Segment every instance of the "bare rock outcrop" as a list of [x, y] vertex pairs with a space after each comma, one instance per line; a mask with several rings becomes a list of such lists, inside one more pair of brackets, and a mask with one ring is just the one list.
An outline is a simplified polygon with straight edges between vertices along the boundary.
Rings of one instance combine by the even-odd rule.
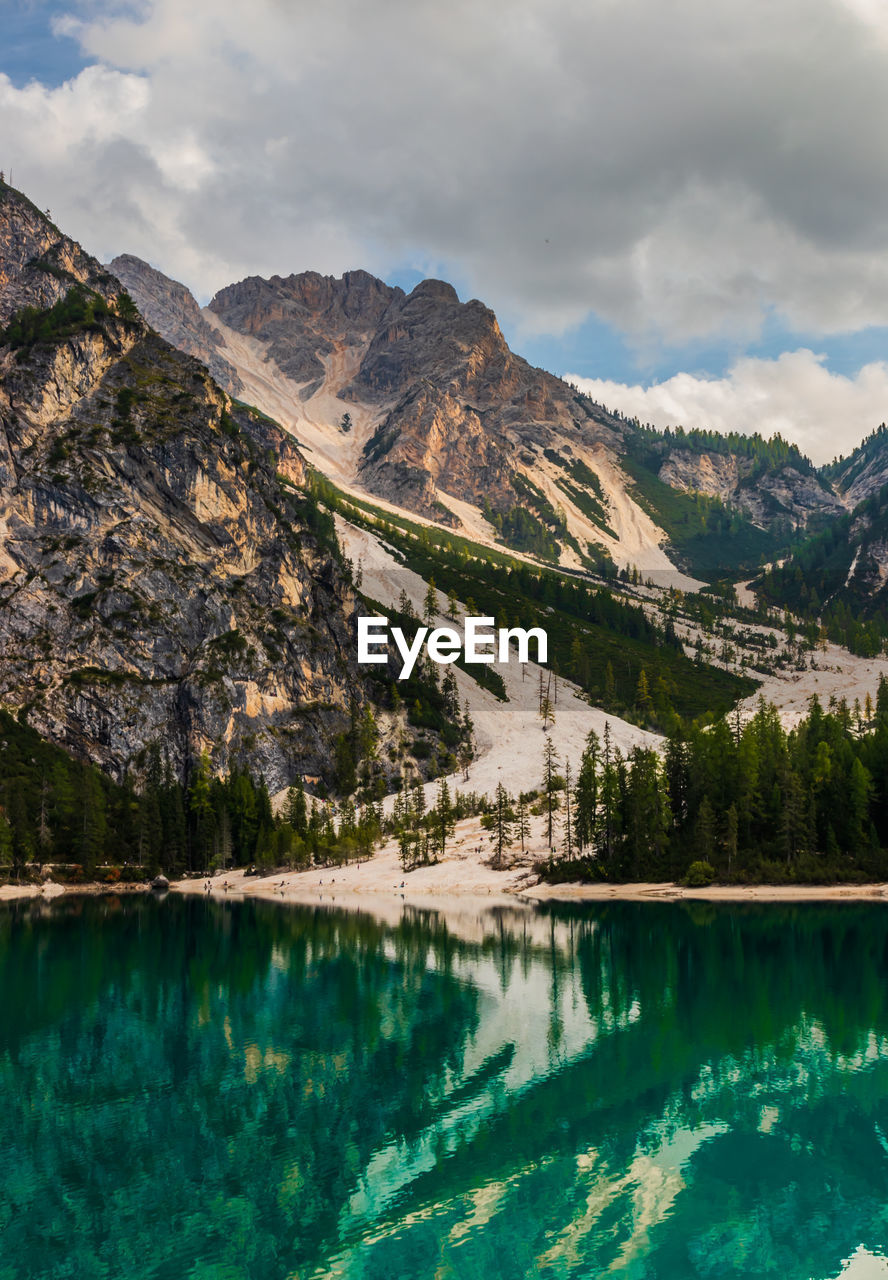
[[204, 749], [218, 768], [247, 763], [276, 788], [298, 773], [330, 776], [332, 737], [346, 725], [348, 703], [363, 686], [354, 662], [353, 597], [340, 561], [332, 524], [305, 489], [303, 460], [292, 439], [267, 419], [231, 401], [197, 360], [175, 349], [150, 329], [113, 278], [13, 189], [0, 184], [0, 409], [0, 700], [19, 712], [45, 736], [121, 778], [160, 743], [179, 774]]
[[116, 257], [107, 268], [122, 282], [148, 324], [174, 346], [201, 361], [221, 387], [233, 396], [242, 396], [243, 386], [235, 368], [224, 355], [224, 342], [220, 335], [204, 318], [196, 300], [186, 286], [169, 278], [134, 255], [125, 254]]
[[730, 452], [700, 452], [672, 447], [667, 453], [658, 473], [659, 479], [674, 488], [719, 498], [728, 505], [745, 513], [758, 527], [767, 528], [776, 522], [787, 522], [796, 528], [804, 526], [812, 515], [840, 514], [846, 509], [842, 500], [812, 467], [804, 468], [791, 462], [765, 469], [752, 457]]
[[338, 279], [311, 272], [286, 277], [274, 276], [267, 280], [254, 276], [221, 290], [210, 303], [210, 309], [232, 328], [268, 343], [268, 355], [287, 376], [300, 383], [317, 383], [325, 374], [324, 358], [334, 350], [337, 344], [366, 347], [393, 303], [405, 297], [401, 288], [388, 286], [365, 271], [352, 271]]

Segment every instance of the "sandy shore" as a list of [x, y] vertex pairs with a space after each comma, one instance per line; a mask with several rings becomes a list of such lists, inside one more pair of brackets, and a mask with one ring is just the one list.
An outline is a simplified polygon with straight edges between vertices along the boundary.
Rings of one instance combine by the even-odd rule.
[[[550, 901], [576, 902], [629, 901], [791, 902], [888, 900], [888, 883], [829, 885], [717, 885], [691, 889], [674, 882], [652, 882], [549, 885], [537, 882], [532, 874], [520, 868], [486, 874], [476, 869], [467, 874], [464, 865], [450, 860], [405, 874], [395, 862], [378, 865], [374, 860], [342, 868], [277, 873], [269, 877], [245, 876], [243, 870], [171, 882], [171, 891], [188, 894], [209, 894], [215, 898], [236, 900], [259, 899], [300, 904], [334, 904], [339, 907], [378, 906], [386, 899], [394, 905], [412, 901], [426, 909], [448, 909], [461, 900], [485, 908]], [[87, 884], [69, 886], [26, 884], [0, 886], [0, 903], [28, 899], [52, 900], [64, 896], [119, 896], [150, 892], [150, 886]]]

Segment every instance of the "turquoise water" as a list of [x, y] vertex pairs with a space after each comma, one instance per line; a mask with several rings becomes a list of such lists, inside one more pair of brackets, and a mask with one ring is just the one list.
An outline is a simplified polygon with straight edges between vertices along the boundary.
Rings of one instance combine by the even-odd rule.
[[255, 1280], [338, 1276], [364, 1279], [623, 1275], [631, 1278], [888, 1276], [888, 908], [874, 906], [716, 907], [700, 904], [619, 904], [440, 917], [416, 912], [396, 926], [344, 911], [182, 900], [70, 900], [53, 905], [12, 904], [0, 911], [0, 1277]]

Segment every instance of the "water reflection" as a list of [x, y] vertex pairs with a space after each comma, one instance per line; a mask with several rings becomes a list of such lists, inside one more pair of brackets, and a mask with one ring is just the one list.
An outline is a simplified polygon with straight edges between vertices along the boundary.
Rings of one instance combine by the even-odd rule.
[[630, 904], [465, 911], [458, 917], [414, 910], [389, 921], [364, 913], [190, 900], [12, 904], [0, 914], [0, 1232], [0, 1277], [322, 1277], [558, 1277], [562, 1276], [860, 1278], [888, 1275], [888, 917], [880, 905], [717, 907], [700, 904]]

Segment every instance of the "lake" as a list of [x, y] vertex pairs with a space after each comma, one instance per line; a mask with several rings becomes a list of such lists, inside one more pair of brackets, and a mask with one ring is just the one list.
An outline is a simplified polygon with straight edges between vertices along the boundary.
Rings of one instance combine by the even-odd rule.
[[169, 897], [16, 902], [0, 908], [0, 1278], [205, 1280], [587, 1277], [668, 1277], [888, 1278], [888, 905], [739, 905], [618, 903], [483, 910], [467, 902], [454, 915], [380, 905], [392, 918], [337, 910]]

